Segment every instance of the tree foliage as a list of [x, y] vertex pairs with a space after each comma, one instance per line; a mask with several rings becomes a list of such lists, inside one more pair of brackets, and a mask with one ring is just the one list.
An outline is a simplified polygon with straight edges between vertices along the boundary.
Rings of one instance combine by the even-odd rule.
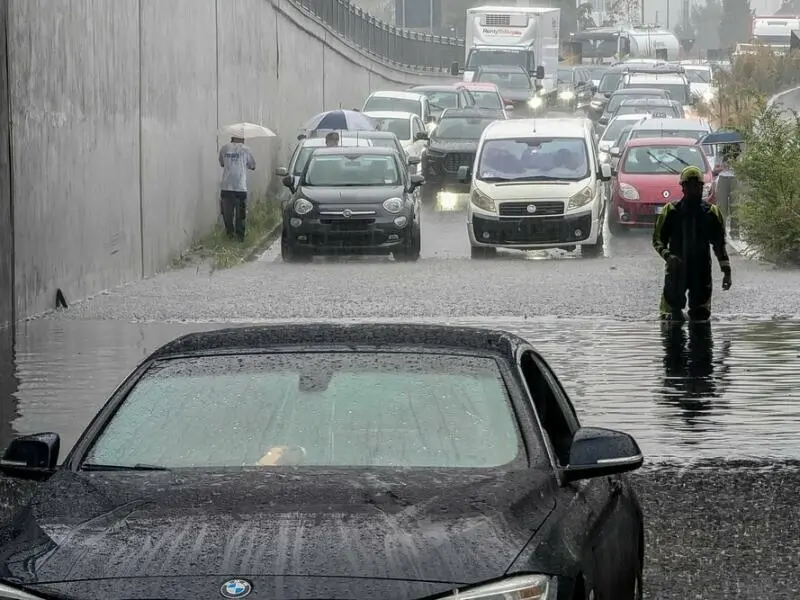
[[719, 35], [721, 47], [725, 48], [734, 47], [737, 43], [748, 41], [751, 36], [752, 12], [749, 0], [722, 0], [722, 16], [718, 26]]

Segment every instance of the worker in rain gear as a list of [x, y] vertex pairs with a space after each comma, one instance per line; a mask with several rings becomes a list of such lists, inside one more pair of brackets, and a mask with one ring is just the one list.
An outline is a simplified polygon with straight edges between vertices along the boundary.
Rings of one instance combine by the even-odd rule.
[[722, 289], [729, 290], [732, 284], [730, 261], [726, 249], [724, 217], [717, 207], [703, 200], [703, 174], [699, 168], [689, 165], [680, 174], [680, 182], [683, 193], [682, 199], [665, 205], [655, 224], [653, 236], [653, 246], [666, 263], [666, 269], [663, 293], [660, 304], [661, 318], [665, 320], [684, 320], [683, 310], [686, 305], [686, 292], [689, 296], [689, 319], [696, 321], [709, 320], [712, 291], [712, 265], [709, 247], [713, 248], [723, 274]]

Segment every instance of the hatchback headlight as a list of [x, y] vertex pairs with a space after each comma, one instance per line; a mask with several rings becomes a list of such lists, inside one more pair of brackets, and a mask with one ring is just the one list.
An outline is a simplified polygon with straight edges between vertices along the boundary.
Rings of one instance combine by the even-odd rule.
[[631, 185], [622, 182], [619, 186], [619, 192], [621, 196], [625, 199], [634, 201], [639, 200], [639, 194], [637, 189]]
[[471, 203], [475, 206], [485, 211], [493, 213], [496, 212], [496, 205], [493, 199], [482, 193], [476, 189], [471, 194]]
[[400, 212], [403, 208], [403, 200], [397, 197], [393, 197], [388, 199], [383, 202], [383, 208], [388, 212], [392, 214], [396, 214]]
[[510, 578], [489, 584], [457, 591], [453, 595], [445, 597], [446, 599], [471, 600], [546, 600], [550, 587], [549, 578], [543, 575], [527, 575]]
[[568, 210], [582, 207], [591, 202], [594, 196], [593, 190], [591, 186], [587, 186], [575, 194], [569, 199], [567, 207]]
[[293, 209], [299, 215], [303, 215], [307, 214], [313, 210], [313, 204], [305, 198], [300, 198], [295, 201]]

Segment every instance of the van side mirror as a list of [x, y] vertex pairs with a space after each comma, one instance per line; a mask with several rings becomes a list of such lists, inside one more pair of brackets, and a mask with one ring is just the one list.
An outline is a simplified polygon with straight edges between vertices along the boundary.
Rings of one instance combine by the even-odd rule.
[[545, 71], [544, 67], [541, 65], [536, 67], [535, 74], [535, 78], [538, 79], [544, 79], [545, 75]]
[[277, 167], [275, 171], [275, 175], [278, 177], [286, 177], [288, 174], [288, 169], [285, 167]]
[[460, 72], [459, 67], [459, 63], [455, 60], [451, 65], [450, 70], [450, 74], [453, 76], [458, 76]]
[[621, 154], [621, 149], [618, 147], [612, 147], [609, 152], [610, 156], [618, 158]]
[[294, 187], [294, 178], [292, 175], [288, 174], [283, 177], [282, 182], [283, 186], [287, 188], [291, 191], [293, 192], [295, 191]]
[[570, 448], [569, 463], [562, 471], [563, 477], [566, 482], [605, 476], [637, 470], [643, 464], [643, 456], [639, 447], [633, 437], [626, 433], [609, 429], [582, 427], [575, 434]]
[[0, 460], [0, 471], [12, 477], [34, 480], [46, 480], [55, 472], [60, 450], [60, 436], [55, 433], [48, 432], [19, 437], [13, 440], [8, 447]]
[[414, 136], [414, 141], [427, 140], [429, 140], [429, 136], [427, 132], [422, 131], [418, 131]]
[[459, 183], [469, 183], [471, 174], [471, 167], [466, 165], [462, 165], [458, 167], [457, 176]]

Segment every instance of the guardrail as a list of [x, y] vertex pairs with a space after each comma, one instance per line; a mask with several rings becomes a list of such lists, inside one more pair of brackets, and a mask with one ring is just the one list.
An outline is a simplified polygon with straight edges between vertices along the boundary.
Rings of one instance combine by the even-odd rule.
[[386, 23], [354, 5], [348, 0], [289, 0], [293, 3], [326, 25], [341, 37], [380, 60], [389, 64], [415, 70], [433, 72], [448, 72], [453, 62], [463, 62], [465, 48], [463, 39], [429, 35], [395, 27]]

